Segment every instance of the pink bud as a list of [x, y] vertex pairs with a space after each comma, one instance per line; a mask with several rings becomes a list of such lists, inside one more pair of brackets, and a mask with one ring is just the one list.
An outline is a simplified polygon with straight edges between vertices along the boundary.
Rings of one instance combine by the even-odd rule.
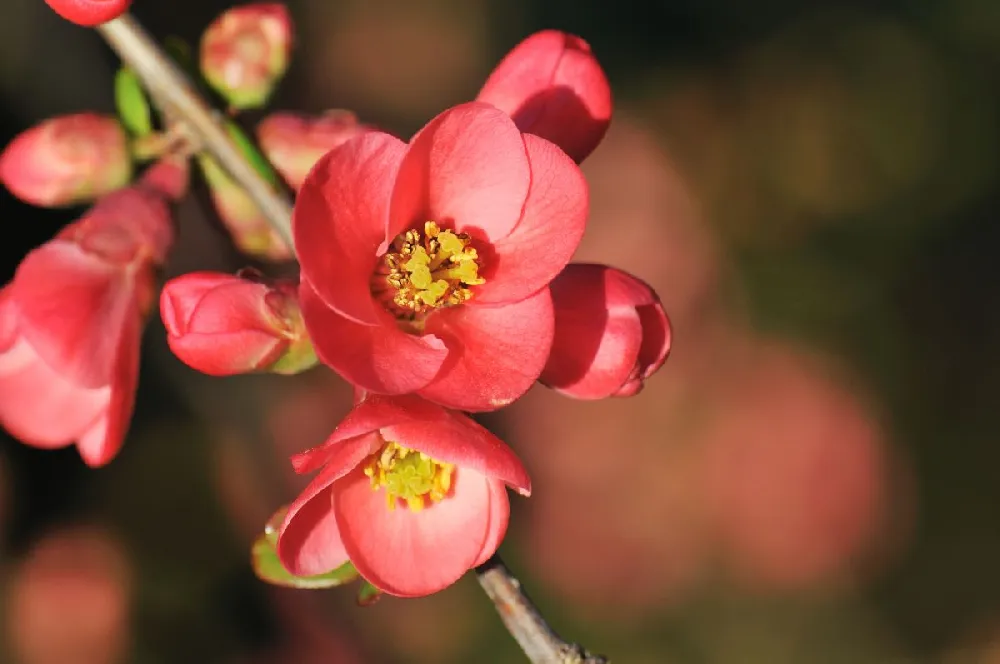
[[266, 102], [277, 82], [287, 69], [292, 41], [292, 28], [291, 19], [284, 5], [277, 3], [254, 3], [230, 9], [222, 14], [206, 29], [201, 42], [201, 69], [207, 81], [235, 108], [241, 109], [261, 107]]
[[367, 130], [367, 126], [359, 124], [354, 113], [344, 110], [332, 110], [317, 118], [291, 113], [274, 113], [262, 120], [257, 128], [259, 143], [264, 153], [293, 189], [297, 190], [313, 166], [325, 153]]
[[116, 18], [128, 10], [132, 0], [44, 0], [54, 11], [65, 19], [82, 26], [92, 27]]
[[267, 282], [259, 278], [198, 271], [168, 281], [162, 292], [160, 302], [161, 315], [168, 334], [168, 344], [176, 356], [189, 366], [209, 375], [222, 376], [261, 371], [288, 374], [297, 373], [315, 365], [316, 357], [302, 323], [297, 296], [297, 284], [286, 281]]
[[652, 288], [632, 275], [608, 266], [593, 264], [569, 264], [551, 284], [555, 315], [555, 335], [549, 360], [540, 378], [541, 382], [566, 395], [582, 399], [598, 399], [613, 396], [632, 396], [641, 390], [646, 379], [662, 366], [669, 352], [671, 337], [670, 324], [657, 295]]
[[62, 207], [88, 201], [126, 185], [133, 173], [125, 132], [114, 117], [90, 113], [80, 113], [49, 119], [19, 134], [0, 155], [0, 180], [17, 197], [29, 203], [44, 207]]
[[513, 49], [493, 71], [476, 99], [490, 103], [509, 114], [523, 132], [535, 134], [556, 144], [579, 163], [594, 150], [605, 134], [612, 114], [612, 102], [609, 84], [601, 67], [585, 41], [578, 37], [555, 30], [545, 30], [528, 37]]
[[208, 185], [215, 209], [238, 249], [245, 254], [274, 261], [282, 261], [292, 258], [292, 251], [282, 239], [271, 227], [257, 206], [245, 191], [213, 160], [203, 154], [199, 160]]

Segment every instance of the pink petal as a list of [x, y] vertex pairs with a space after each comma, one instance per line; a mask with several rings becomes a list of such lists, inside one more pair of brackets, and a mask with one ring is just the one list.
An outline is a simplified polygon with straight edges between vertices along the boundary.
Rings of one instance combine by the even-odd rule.
[[499, 305], [478, 305], [474, 302], [438, 312], [427, 321], [427, 331], [442, 337], [452, 350], [439, 375], [427, 386], [418, 389], [418, 393], [428, 399], [457, 410], [476, 411], [494, 410], [509, 404], [526, 392], [542, 371], [551, 347], [554, 328], [551, 297], [546, 287], [520, 302]]
[[13, 282], [11, 296], [17, 302], [21, 332], [43, 360], [69, 380], [83, 387], [99, 387], [110, 382], [121, 327], [132, 298], [133, 290], [131, 282], [125, 271], [83, 251], [78, 245], [55, 239], [29, 253], [20, 266]]
[[378, 393], [397, 394], [412, 392], [426, 385], [436, 376], [449, 352], [442, 341], [433, 335], [418, 336], [407, 334], [400, 330], [392, 316], [383, 310], [379, 310], [379, 324], [372, 326], [360, 324], [342, 316], [326, 305], [315, 292], [309, 282], [302, 280], [299, 291], [303, 320], [313, 342], [318, 357], [352, 384]]
[[142, 319], [134, 304], [125, 317], [125, 323], [121, 333], [114, 365], [109, 405], [102, 419], [78, 440], [78, 448], [84, 462], [91, 467], [99, 467], [105, 465], [116, 456], [124, 440], [132, 417], [139, 370], [140, 348], [142, 328]]
[[390, 223], [387, 234], [390, 239], [401, 232], [430, 220], [492, 242], [505, 238], [517, 224], [530, 185], [530, 171], [521, 134], [507, 115], [488, 104], [473, 102], [454, 107], [438, 115], [413, 138], [401, 165], [393, 194]]
[[525, 135], [524, 140], [531, 167], [531, 186], [519, 223], [506, 238], [496, 241], [486, 259], [485, 269], [481, 273], [487, 282], [475, 289], [475, 300], [480, 303], [509, 302], [520, 300], [548, 284], [567, 264], [582, 239], [589, 210], [589, 195], [587, 183], [581, 170], [565, 153], [552, 143], [532, 135]]
[[511, 486], [524, 495], [530, 495], [531, 481], [523, 465], [510, 447], [486, 429], [464, 414], [452, 412], [436, 407], [441, 413], [414, 418], [407, 422], [384, 427], [381, 431], [383, 438], [424, 453], [435, 459], [472, 470], [492, 480], [499, 480]]
[[168, 336], [167, 341], [172, 352], [184, 363], [202, 373], [213, 376], [229, 376], [247, 373], [273, 364], [287, 348], [287, 342], [268, 333], [255, 330], [246, 330], [224, 333], [189, 333], [182, 336]]
[[238, 283], [242, 280], [238, 276], [205, 271], [188, 273], [167, 282], [161, 292], [160, 305], [161, 317], [169, 335], [185, 334], [188, 330], [188, 322], [206, 294], [223, 285], [230, 283]]
[[300, 474], [311, 472], [330, 462], [330, 455], [337, 453], [345, 440], [373, 432], [386, 427], [413, 421], [437, 422], [448, 419], [450, 415], [442, 408], [414, 395], [405, 395], [393, 396], [372, 394], [357, 403], [324, 443], [292, 457], [291, 462], [296, 472]]
[[333, 503], [343, 543], [350, 559], [364, 578], [388, 594], [404, 597], [424, 596], [440, 591], [456, 581], [473, 566], [484, 546], [489, 521], [491, 492], [487, 479], [474, 471], [459, 467], [454, 474], [451, 494], [443, 500], [419, 512], [414, 512], [403, 506], [388, 510], [384, 490], [372, 491], [369, 480], [359, 468], [334, 485]]
[[389, 134], [373, 131], [358, 136], [327, 153], [310, 172], [298, 193], [293, 216], [294, 239], [303, 279], [312, 282], [319, 298], [346, 317], [370, 325], [378, 325], [377, 306], [371, 298], [370, 283], [380, 245], [385, 241], [391, 195], [400, 162], [406, 150], [405, 144]]
[[489, 481], [491, 495], [490, 506], [490, 513], [487, 534], [481, 553], [474, 566], [478, 567], [484, 563], [496, 552], [506, 533], [509, 521], [509, 501], [504, 483], [494, 480]]
[[384, 441], [376, 433], [341, 441], [332, 454], [327, 457], [327, 464], [292, 503], [278, 532], [277, 552], [284, 566], [294, 574], [302, 576], [318, 574], [331, 570], [346, 561], [347, 557], [340, 536], [332, 504], [331, 485], [355, 469], [366, 457], [379, 449]]

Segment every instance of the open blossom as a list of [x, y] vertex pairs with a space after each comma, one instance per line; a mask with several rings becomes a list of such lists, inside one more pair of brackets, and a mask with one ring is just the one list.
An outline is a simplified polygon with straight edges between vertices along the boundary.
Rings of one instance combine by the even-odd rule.
[[243, 109], [263, 106], [288, 66], [292, 40], [292, 24], [287, 8], [282, 3], [252, 3], [227, 10], [208, 27], [202, 37], [200, 54], [201, 70], [209, 84], [225, 98], [234, 108]]
[[132, 0], [45, 0], [48, 5], [57, 13], [65, 19], [82, 26], [92, 27], [116, 18], [128, 10]]
[[[21, 263], [12, 282], [0, 290], [0, 422], [13, 435], [33, 447], [58, 448], [75, 443], [87, 465], [100, 466], [111, 460], [120, 448], [131, 416], [137, 379], [142, 324], [155, 301], [155, 277], [174, 236], [164, 193], [145, 180], [138, 185], [112, 193], [100, 200], [84, 217], [65, 228], [52, 240], [29, 253]], [[154, 183], [169, 181], [162, 168], [153, 167]]]
[[583, 399], [598, 399], [613, 396], [632, 396], [641, 390], [646, 379], [662, 366], [669, 352], [671, 339], [670, 323], [655, 291], [641, 280], [620, 270], [599, 264], [569, 264], [551, 285], [555, 314], [555, 336], [551, 354], [540, 378], [541, 382], [567, 395]]
[[350, 560], [363, 577], [383, 591], [398, 596], [423, 596], [446, 588], [473, 567], [486, 561], [496, 550], [505, 535], [509, 517], [509, 504], [505, 484], [528, 496], [531, 483], [520, 461], [504, 443], [463, 414], [449, 411], [414, 396], [391, 397], [372, 395], [355, 407], [324, 444], [292, 458], [297, 473], [321, 471], [289, 508], [278, 534], [277, 551], [283, 565], [293, 574], [304, 576], [326, 572]]
[[161, 293], [160, 308], [169, 346], [176, 356], [188, 365], [206, 374], [221, 376], [260, 371], [279, 373], [297, 373], [315, 364], [316, 358], [302, 322], [297, 297], [297, 283], [288, 280], [268, 281], [248, 275], [232, 275], [208, 272], [197, 272], [183, 275], [168, 282]]
[[612, 112], [612, 101], [610, 87], [604, 72], [586, 41], [577, 36], [554, 30], [546, 30], [531, 35], [514, 48], [493, 71], [476, 99], [487, 102], [508, 113], [522, 131], [540, 136], [558, 145], [578, 162], [588, 156], [601, 141], [609, 125]]
[[257, 134], [262, 151], [293, 189], [298, 190], [309, 171], [327, 152], [369, 128], [359, 123], [354, 113], [344, 110], [334, 110], [317, 117], [285, 112], [270, 114], [257, 125]]
[[416, 393], [435, 402], [460, 410], [481, 411], [502, 407], [523, 394], [539, 376], [549, 354], [554, 327], [549, 282], [563, 269], [581, 239], [587, 213], [588, 187], [578, 167], [558, 147], [539, 137], [521, 133], [505, 113], [477, 101], [445, 110], [407, 144], [379, 131], [368, 131], [328, 153], [311, 172], [300, 190], [293, 216], [293, 232], [302, 270], [301, 301], [305, 323], [321, 360], [362, 389], [381, 394]]
[[0, 180], [18, 198], [34, 205], [46, 207], [68, 206], [93, 199], [126, 185], [132, 174], [132, 165], [124, 130], [114, 117], [92, 113], [78, 113], [49, 119], [19, 134], [0, 155]]

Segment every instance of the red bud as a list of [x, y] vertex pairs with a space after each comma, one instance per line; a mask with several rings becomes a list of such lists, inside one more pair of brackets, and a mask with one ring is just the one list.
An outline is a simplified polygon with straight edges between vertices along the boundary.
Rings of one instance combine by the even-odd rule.
[[354, 113], [344, 110], [333, 110], [315, 118], [292, 113], [274, 113], [262, 120], [256, 129], [261, 149], [291, 187], [297, 190], [315, 163], [327, 152], [368, 129], [366, 125], [359, 124]]
[[45, 0], [48, 5], [57, 13], [65, 19], [82, 26], [92, 27], [116, 18], [128, 10], [132, 0]]

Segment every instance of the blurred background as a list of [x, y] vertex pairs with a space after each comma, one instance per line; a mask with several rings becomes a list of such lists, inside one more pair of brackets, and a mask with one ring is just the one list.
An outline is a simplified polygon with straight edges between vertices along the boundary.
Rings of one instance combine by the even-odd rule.
[[[1000, 663], [1000, 259], [1000, 152], [1000, 5], [993, 0], [815, 1], [673, 0], [300, 0], [289, 2], [298, 30], [296, 58], [272, 108], [315, 112], [341, 107], [405, 138], [443, 108], [470, 99], [505, 52], [534, 30], [552, 26], [584, 36], [606, 68], [616, 97], [616, 114], [604, 144], [583, 164], [593, 192], [590, 225], [577, 257], [624, 267], [657, 287], [676, 328], [672, 356], [639, 397], [577, 403], [539, 387], [514, 406], [483, 419], [525, 459], [537, 489], [530, 500], [514, 498], [511, 529], [501, 551], [558, 631], [621, 664]], [[136, 418], [122, 455], [102, 471], [86, 470], [73, 448], [46, 453], [0, 438], [0, 661], [18, 664], [209, 663], [515, 663], [525, 661], [471, 576], [437, 596], [354, 607], [353, 589], [314, 592], [272, 589], [254, 578], [248, 548], [269, 515], [303, 486], [286, 457], [321, 441], [349, 407], [350, 388], [324, 368], [292, 378], [254, 376], [220, 380], [199, 376], [168, 354], [159, 320], [147, 332]], [[39, 0], [5, 0], [0, 7], [0, 138], [4, 142], [46, 116], [86, 109], [112, 111], [111, 82], [117, 63], [97, 35], [62, 21]], [[247, 264], [230, 246], [201, 188], [179, 210], [181, 239], [168, 273]], [[24, 254], [77, 215], [23, 204], [0, 192], [5, 281]], [[201, 31], [228, 3], [218, 0], [137, 0], [134, 13], [157, 35], [197, 41]]]

